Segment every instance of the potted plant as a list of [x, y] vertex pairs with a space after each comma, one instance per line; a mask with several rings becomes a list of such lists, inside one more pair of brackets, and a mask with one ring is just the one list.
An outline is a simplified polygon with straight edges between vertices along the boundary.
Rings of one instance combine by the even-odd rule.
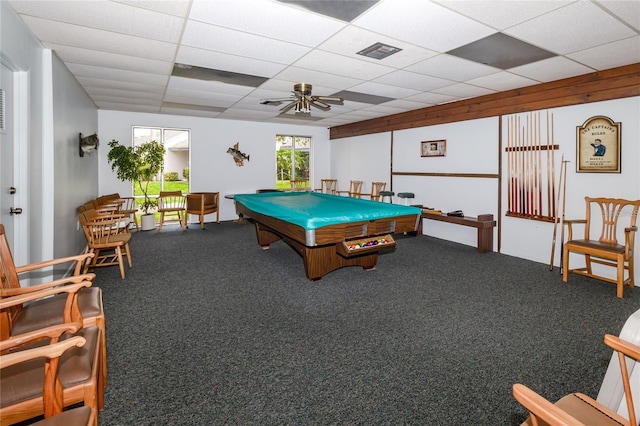
[[131, 181], [135, 186], [136, 182], [144, 196], [143, 201], [141, 205], [143, 213], [141, 217], [141, 230], [155, 229], [155, 219], [154, 214], [148, 211], [157, 205], [157, 200], [148, 196], [149, 182], [163, 170], [163, 166], [165, 150], [164, 146], [155, 140], [147, 142], [137, 146], [123, 146], [116, 140], [111, 140], [108, 144], [110, 149], [107, 157], [113, 171], [116, 171], [118, 178], [123, 181]]

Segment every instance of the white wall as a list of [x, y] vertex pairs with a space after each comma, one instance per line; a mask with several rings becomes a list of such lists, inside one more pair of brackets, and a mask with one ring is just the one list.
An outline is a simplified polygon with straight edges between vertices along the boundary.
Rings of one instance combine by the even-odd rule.
[[[135, 113], [112, 111], [99, 111], [99, 133], [103, 141], [107, 142], [113, 139], [119, 140], [122, 145], [130, 143], [132, 136], [132, 126], [166, 127], [191, 129], [191, 139], [190, 154], [191, 158], [190, 175], [191, 191], [209, 191], [220, 192], [221, 201], [220, 220], [231, 220], [237, 217], [232, 200], [225, 199], [223, 195], [238, 193], [252, 193], [258, 189], [275, 187], [276, 166], [275, 161], [275, 138], [277, 134], [308, 136], [312, 137], [312, 180], [314, 188], [319, 188], [321, 178], [330, 177], [330, 166], [327, 160], [330, 150], [328, 129], [316, 127], [281, 124], [274, 124], [157, 114]], [[118, 180], [107, 161], [108, 145], [104, 142], [99, 149], [99, 192], [103, 194], [117, 192], [122, 195], [131, 194], [131, 184]], [[238, 167], [231, 156], [225, 151], [239, 142], [239, 150], [250, 156], [250, 160], [244, 162], [244, 166]], [[215, 218], [211, 215], [204, 220], [211, 221]]]
[[391, 145], [391, 133], [381, 133], [366, 136], [340, 139], [331, 141], [331, 152], [330, 157], [332, 177], [337, 179], [337, 190], [342, 191], [347, 191], [351, 180], [363, 180], [362, 193], [371, 193], [371, 182], [387, 182], [388, 190], [390, 179]]
[[[96, 153], [79, 157], [79, 133], [86, 137], [98, 131], [98, 110], [93, 102], [57, 56], [53, 55], [53, 100], [54, 108], [53, 193], [54, 257], [62, 257], [81, 252], [86, 244], [84, 234], [78, 226], [77, 215], [77, 207], [96, 197], [98, 190], [98, 157]], [[105, 145], [104, 139], [99, 142]]]
[[[554, 116], [554, 143], [561, 147], [556, 153], [556, 187], [561, 155], [568, 161], [565, 218], [584, 218], [586, 196], [604, 196], [625, 198], [634, 200], [640, 197], [640, 97], [635, 97], [548, 110]], [[414, 203], [447, 211], [460, 209], [470, 217], [491, 212], [500, 223], [500, 242], [497, 227], [494, 233], [494, 251], [499, 247], [502, 253], [543, 263], [550, 264], [553, 223], [505, 216], [507, 204], [506, 182], [507, 170], [507, 156], [502, 156], [502, 180], [490, 177], [416, 176], [393, 176], [393, 192], [415, 192]], [[432, 126], [393, 132], [393, 172], [432, 173], [470, 173], [484, 175], [499, 174], [499, 131], [499, 117]], [[388, 182], [391, 138], [389, 133], [333, 140], [331, 156], [333, 173], [344, 183], [352, 179], [380, 179]], [[576, 173], [576, 127], [582, 125], [588, 118], [602, 114], [621, 124], [622, 173]], [[427, 220], [422, 231], [426, 234], [473, 246], [476, 244], [476, 229]], [[447, 140], [447, 157], [424, 158], [420, 156], [420, 140]], [[507, 117], [502, 117], [503, 153], [508, 132]], [[559, 266], [561, 230], [558, 226], [555, 266]], [[583, 259], [572, 256], [570, 267], [582, 265]], [[498, 211], [498, 195], [502, 190], [502, 209]], [[599, 271], [613, 277], [611, 267]], [[636, 250], [635, 263], [640, 264], [640, 250]], [[545, 118], [547, 110], [540, 113]]]

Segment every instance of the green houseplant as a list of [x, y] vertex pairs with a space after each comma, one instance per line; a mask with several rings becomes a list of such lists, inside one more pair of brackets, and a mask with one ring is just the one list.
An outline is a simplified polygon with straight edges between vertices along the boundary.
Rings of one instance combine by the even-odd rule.
[[162, 144], [154, 140], [142, 144], [137, 146], [126, 146], [122, 145], [116, 140], [111, 140], [108, 144], [110, 148], [107, 158], [112, 170], [116, 172], [118, 178], [123, 181], [131, 181], [135, 186], [136, 182], [144, 196], [141, 206], [144, 215], [153, 215], [148, 211], [156, 206], [157, 200], [149, 197], [149, 182], [160, 173], [163, 169], [165, 149]]

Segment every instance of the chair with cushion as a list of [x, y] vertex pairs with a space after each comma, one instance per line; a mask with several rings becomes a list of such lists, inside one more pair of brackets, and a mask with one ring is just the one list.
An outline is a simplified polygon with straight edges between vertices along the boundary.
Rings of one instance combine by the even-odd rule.
[[[14, 335], [26, 333], [52, 325], [73, 322], [82, 321], [83, 327], [98, 327], [101, 331], [101, 364], [102, 382], [106, 387], [107, 377], [105, 319], [101, 288], [93, 286], [83, 286], [79, 291], [76, 298], [70, 298], [67, 292], [53, 292], [49, 297], [31, 301], [27, 304], [19, 304], [3, 310], [0, 314], [0, 340], [5, 340]], [[51, 260], [16, 267], [5, 234], [4, 226], [0, 224], [0, 297], [20, 296], [48, 289], [85, 282], [90, 282], [95, 278], [95, 274], [82, 274], [85, 263], [91, 260], [95, 254], [90, 253]], [[21, 278], [28, 276], [34, 280], [31, 275], [56, 266], [72, 269], [73, 275], [48, 282], [33, 283], [29, 286], [21, 286]], [[69, 304], [69, 311], [64, 310]]]
[[517, 383], [513, 385], [513, 395], [520, 404], [529, 411], [530, 416], [522, 425], [530, 426], [543, 425], [589, 425], [634, 426], [638, 425], [638, 419], [635, 412], [632, 393], [632, 387], [627, 368], [627, 359], [640, 361], [640, 347], [612, 335], [606, 335], [604, 339], [605, 343], [617, 352], [622, 374], [621, 379], [624, 385], [628, 419], [588, 396], [581, 393], [572, 393], [562, 398], [554, 404], [549, 401], [524, 385]]
[[321, 188], [315, 190], [315, 192], [319, 192], [327, 194], [335, 194], [337, 189], [337, 179], [321, 179]]
[[100, 215], [94, 210], [89, 210], [78, 214], [78, 219], [81, 225], [87, 241], [87, 252], [96, 254], [91, 263], [85, 264], [84, 272], [86, 273], [89, 268], [94, 268], [118, 265], [119, 267], [121, 278], [125, 279], [125, 274], [123, 257], [126, 257], [130, 268], [132, 267], [132, 262], [129, 245], [131, 234], [121, 227], [123, 215]]
[[[563, 281], [567, 283], [569, 274], [573, 273], [590, 277], [616, 284], [617, 288], [617, 297], [622, 298], [624, 294], [624, 285], [634, 288], [634, 239], [637, 228], [636, 223], [640, 200], [633, 201], [615, 198], [597, 198], [585, 197], [586, 205], [586, 214], [585, 219], [575, 220], [563, 220], [568, 227], [568, 237], [563, 250]], [[616, 280], [593, 272], [593, 263], [616, 268], [615, 272]], [[584, 255], [586, 266], [578, 268], [569, 269], [569, 257], [571, 253]], [[577, 224], [584, 224], [584, 235], [583, 239], [574, 238], [574, 231], [573, 226]], [[599, 230], [599, 237], [593, 237]], [[628, 272], [625, 280], [625, 271]]]
[[[60, 356], [70, 349], [76, 347], [82, 347], [87, 342], [83, 336], [73, 336], [65, 340], [12, 353], [0, 355], [0, 369], [10, 367], [19, 368], [21, 364], [31, 363], [38, 359], [43, 359], [45, 364], [42, 394], [43, 400], [42, 412], [44, 419], [31, 424], [35, 426], [97, 426], [97, 411], [89, 406], [76, 407], [62, 412], [62, 401], [63, 395], [58, 370]], [[76, 327], [72, 326], [68, 331], [77, 332]]]
[[162, 232], [163, 224], [167, 222], [178, 222], [181, 228], [185, 228], [185, 197], [181, 191], [161, 191], [158, 197], [158, 212], [160, 213], [159, 232]]
[[368, 197], [370, 200], [375, 201], [379, 201], [380, 199], [380, 195], [381, 191], [384, 191], [386, 187], [386, 182], [377, 182], [373, 181], [371, 187], [371, 192], [368, 194], [362, 194], [363, 197]]
[[351, 197], [358, 198], [360, 198], [362, 189], [363, 181], [359, 180], [351, 180], [350, 183], [349, 190], [335, 191], [339, 195], [346, 194]]
[[204, 229], [204, 215], [209, 214], [216, 213], [216, 222], [220, 223], [219, 214], [219, 192], [194, 192], [186, 195], [186, 214], [185, 221], [187, 229], [188, 227], [188, 214], [198, 215], [201, 229]]
[[[59, 385], [55, 385], [61, 390], [61, 398], [54, 402], [54, 407], [46, 407], [43, 392], [46, 372], [45, 359], [37, 359], [10, 366], [2, 365], [2, 373], [0, 377], [0, 424], [11, 424], [24, 421], [51, 411], [80, 403], [95, 410], [101, 410], [103, 406], [103, 392], [104, 386], [101, 380], [101, 330], [97, 327], [81, 327], [81, 322], [54, 325], [14, 336], [0, 342], [0, 353], [19, 356], [20, 352], [34, 347], [33, 343], [44, 344], [67, 340], [74, 336], [79, 336], [86, 340], [85, 346], [68, 349], [59, 359], [58, 368]], [[0, 311], [61, 292], [77, 293], [78, 289], [91, 283], [87, 281], [81, 283], [52, 288], [17, 296], [0, 298]], [[69, 315], [68, 309], [65, 309], [65, 316]], [[47, 376], [51, 381], [54, 376]]]

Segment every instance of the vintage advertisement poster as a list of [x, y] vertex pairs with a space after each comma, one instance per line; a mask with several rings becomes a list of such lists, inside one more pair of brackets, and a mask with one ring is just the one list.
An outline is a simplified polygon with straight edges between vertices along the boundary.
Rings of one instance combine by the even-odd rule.
[[577, 172], [591, 172], [620, 173], [621, 152], [620, 147], [621, 140], [620, 131], [621, 124], [613, 122], [610, 118], [603, 116], [590, 117], [582, 126], [577, 126]]

